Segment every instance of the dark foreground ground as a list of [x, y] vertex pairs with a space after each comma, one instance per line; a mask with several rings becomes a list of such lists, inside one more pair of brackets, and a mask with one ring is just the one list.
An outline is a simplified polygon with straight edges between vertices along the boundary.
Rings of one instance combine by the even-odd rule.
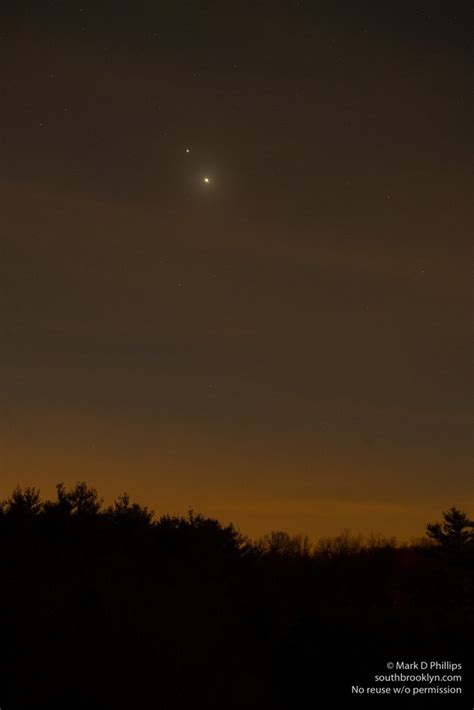
[[[57, 504], [31, 511], [4, 510], [0, 517], [1, 584], [0, 589], [0, 706], [2, 710], [110, 708], [179, 710], [184, 708], [286, 710], [330, 708], [461, 708], [469, 710], [474, 706], [472, 662], [474, 639], [474, 579], [472, 550], [446, 550], [421, 545], [399, 549], [390, 546], [316, 555], [258, 549], [248, 544], [233, 530], [198, 516], [163, 518], [152, 524], [144, 511], [126, 505], [104, 513], [78, 511]], [[463, 681], [375, 681], [375, 675], [394, 673], [462, 674]], [[462, 663], [462, 669], [388, 670], [387, 662], [420, 661]], [[463, 694], [413, 694], [413, 689], [462, 687]], [[391, 694], [372, 694], [368, 688], [390, 688]], [[394, 694], [394, 687], [402, 688], [403, 697]], [[357, 695], [351, 686], [365, 689]]]

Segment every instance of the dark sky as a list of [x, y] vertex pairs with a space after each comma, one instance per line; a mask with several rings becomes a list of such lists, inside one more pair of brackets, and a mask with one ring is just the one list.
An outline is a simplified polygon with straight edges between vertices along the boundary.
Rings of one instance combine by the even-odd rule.
[[38, 486], [49, 496], [56, 481], [88, 480], [108, 499], [125, 490], [160, 513], [195, 509], [235, 523], [252, 536], [277, 528], [316, 535], [337, 533], [343, 528], [409, 536], [423, 533], [425, 522], [453, 504], [474, 513], [470, 427], [472, 302], [470, 157], [472, 145], [468, 48], [470, 3], [448, 1], [378, 2], [260, 1], [246, 2], [34, 1], [2, 2], [0, 45], [0, 192], [1, 422], [0, 497], [5, 497], [17, 483]]

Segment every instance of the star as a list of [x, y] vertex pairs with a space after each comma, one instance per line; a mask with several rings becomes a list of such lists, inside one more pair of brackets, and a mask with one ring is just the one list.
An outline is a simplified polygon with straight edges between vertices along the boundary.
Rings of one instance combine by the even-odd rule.
[[190, 153], [190, 149], [188, 148], [186, 149], [185, 150], [186, 153]]

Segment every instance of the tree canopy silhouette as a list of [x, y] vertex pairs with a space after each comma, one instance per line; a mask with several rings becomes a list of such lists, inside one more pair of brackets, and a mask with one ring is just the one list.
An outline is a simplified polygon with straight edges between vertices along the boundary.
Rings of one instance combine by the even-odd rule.
[[[472, 522], [455, 507], [444, 513], [444, 523], [428, 524], [428, 539], [438, 543], [402, 545], [389, 538], [359, 536], [346, 531], [334, 538], [322, 538], [313, 545], [306, 536], [275, 530], [254, 543], [231, 524], [225, 525], [190, 509], [186, 515], [160, 515], [135, 502], [125, 492], [106, 507], [95, 489], [80, 481], [71, 487], [58, 483], [54, 500], [43, 500], [35, 487], [16, 488], [8, 499], [0, 503], [0, 551], [2, 578], [0, 589], [0, 707], [4, 710], [85, 710], [142, 708], [150, 704], [168, 710], [184, 710], [191, 707], [219, 710], [304, 710], [317, 689], [318, 704], [378, 710], [380, 697], [358, 699], [350, 694], [351, 682], [370, 685], [378, 668], [384, 668], [387, 658], [406, 658], [407, 648], [418, 658], [447, 658], [468, 663], [474, 631], [474, 566], [471, 559]], [[472, 695], [472, 687], [466, 681], [462, 698], [450, 697], [450, 710]], [[446, 697], [432, 698], [429, 708], [446, 708]]]
[[466, 513], [455, 507], [452, 507], [443, 513], [443, 523], [428, 523], [426, 527], [428, 537], [432, 539], [444, 547], [452, 548], [456, 548], [474, 545], [474, 522], [469, 519]]

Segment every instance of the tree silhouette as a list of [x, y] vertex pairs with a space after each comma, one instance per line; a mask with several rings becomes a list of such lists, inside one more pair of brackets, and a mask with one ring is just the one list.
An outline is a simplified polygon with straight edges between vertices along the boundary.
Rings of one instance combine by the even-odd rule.
[[99, 499], [97, 490], [88, 486], [86, 482], [77, 482], [71, 489], [67, 490], [63, 482], [56, 484], [57, 501], [47, 501], [44, 505], [44, 511], [49, 514], [56, 512], [68, 516], [75, 516], [83, 518], [91, 518], [97, 515], [100, 511], [103, 503], [103, 499]]
[[265, 535], [257, 541], [257, 548], [263, 553], [275, 557], [289, 558], [308, 557], [311, 552], [311, 544], [309, 538], [300, 534], [292, 535], [284, 531], [272, 531]]
[[243, 535], [231, 524], [224, 526], [216, 519], [206, 517], [189, 509], [187, 516], [176, 516], [164, 515], [159, 518], [155, 525], [155, 533], [158, 539], [165, 543], [172, 549], [194, 556], [206, 557], [225, 556], [229, 557], [240, 556], [249, 551], [252, 547], [247, 537]]
[[469, 520], [468, 515], [455, 507], [451, 507], [448, 511], [443, 512], [443, 523], [428, 523], [426, 527], [428, 537], [434, 540], [444, 547], [462, 547], [474, 544], [474, 521]]
[[154, 516], [154, 512], [149, 510], [146, 506], [141, 506], [137, 503], [130, 503], [130, 496], [126, 493], [122, 493], [116, 500], [112, 506], [110, 506], [105, 510], [104, 514], [110, 518], [113, 522], [131, 527], [149, 527]]
[[34, 487], [27, 487], [23, 489], [18, 485], [12, 493], [11, 497], [7, 500], [1, 503], [1, 507], [3, 514], [10, 517], [23, 518], [32, 518], [40, 513], [42, 509], [42, 503], [40, 497], [40, 491]]

